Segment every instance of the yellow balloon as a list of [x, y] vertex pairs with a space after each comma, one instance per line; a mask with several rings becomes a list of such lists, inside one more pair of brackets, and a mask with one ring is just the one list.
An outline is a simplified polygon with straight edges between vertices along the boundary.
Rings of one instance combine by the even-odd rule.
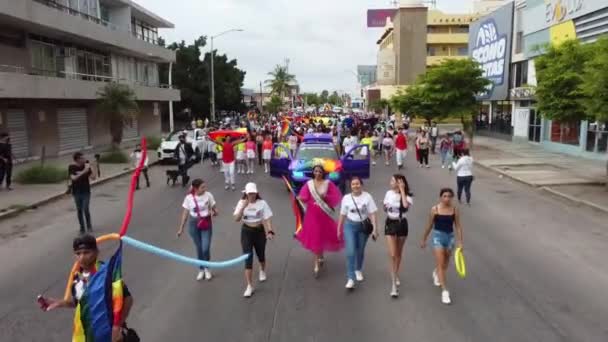
[[461, 278], [465, 278], [466, 276], [466, 265], [464, 256], [461, 248], [457, 248], [455, 252], [455, 264], [456, 270], [458, 274]]

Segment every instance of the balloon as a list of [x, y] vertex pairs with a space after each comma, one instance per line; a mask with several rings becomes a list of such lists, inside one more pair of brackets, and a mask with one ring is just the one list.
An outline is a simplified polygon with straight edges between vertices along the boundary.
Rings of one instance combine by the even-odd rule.
[[465, 278], [466, 276], [466, 265], [464, 256], [462, 252], [462, 248], [457, 248], [455, 252], [455, 264], [456, 270], [458, 274], [461, 278]]

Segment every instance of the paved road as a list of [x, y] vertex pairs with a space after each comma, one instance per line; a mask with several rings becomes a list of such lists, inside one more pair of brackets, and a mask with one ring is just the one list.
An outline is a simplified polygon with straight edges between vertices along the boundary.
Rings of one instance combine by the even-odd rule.
[[[406, 246], [401, 297], [395, 301], [389, 297], [388, 259], [384, 240], [369, 244], [365, 270], [366, 280], [352, 293], [345, 292], [345, 262], [342, 254], [328, 255], [326, 272], [317, 280], [312, 279], [312, 258], [292, 239], [293, 219], [287, 195], [280, 183], [261, 174], [252, 176], [275, 212], [274, 224], [279, 232], [277, 239], [268, 245], [269, 280], [258, 287], [253, 298], [242, 298], [244, 286], [241, 267], [216, 271], [212, 282], [195, 282], [196, 270], [127, 247], [125, 251], [125, 278], [135, 296], [135, 305], [130, 322], [146, 341], [382, 341], [607, 341], [608, 337], [608, 302], [604, 293], [608, 287], [608, 270], [605, 263], [608, 229], [605, 216], [556, 200], [529, 188], [478, 170], [474, 190], [474, 205], [462, 209], [469, 277], [465, 280], [458, 279], [452, 267], [449, 279], [453, 303], [450, 307], [441, 304], [439, 291], [431, 284], [432, 256], [430, 250], [420, 250], [417, 246], [429, 208], [436, 202], [439, 187], [454, 184], [453, 178], [440, 168], [418, 169], [410, 159], [406, 172], [415, 193], [415, 206], [410, 212], [410, 238]], [[1, 341], [68, 341], [71, 330], [71, 311], [48, 314], [40, 312], [34, 301], [38, 293], [61, 295], [71, 260], [71, 240], [77, 228], [71, 202], [64, 200], [1, 224], [0, 233], [0, 321]], [[177, 240], [174, 234], [184, 190], [165, 186], [161, 167], [151, 171], [154, 187], [138, 192], [130, 235], [166, 248], [191, 255], [195, 252], [187, 235]], [[216, 222], [212, 252], [213, 259], [229, 258], [240, 254], [238, 225], [228, 217], [240, 194], [223, 191], [221, 174], [204, 166], [194, 171], [208, 181], [223, 214]], [[92, 206], [94, 223], [98, 233], [116, 231], [121, 222], [127, 182], [125, 178], [96, 188]], [[379, 203], [382, 199], [393, 167], [377, 166], [366, 186]]]

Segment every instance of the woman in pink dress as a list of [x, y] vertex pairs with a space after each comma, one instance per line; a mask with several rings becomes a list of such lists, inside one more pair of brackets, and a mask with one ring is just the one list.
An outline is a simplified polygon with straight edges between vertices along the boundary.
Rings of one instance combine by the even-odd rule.
[[337, 186], [325, 178], [325, 171], [321, 165], [316, 165], [313, 169], [313, 179], [309, 180], [302, 188], [298, 197], [306, 206], [306, 211], [303, 222], [303, 229], [295, 236], [301, 243], [303, 247], [314, 253], [314, 275], [317, 277], [322, 261], [324, 251], [335, 252], [340, 251], [344, 246], [344, 241], [338, 238], [336, 221], [331, 217], [335, 207], [339, 205], [341, 200], [341, 193]]

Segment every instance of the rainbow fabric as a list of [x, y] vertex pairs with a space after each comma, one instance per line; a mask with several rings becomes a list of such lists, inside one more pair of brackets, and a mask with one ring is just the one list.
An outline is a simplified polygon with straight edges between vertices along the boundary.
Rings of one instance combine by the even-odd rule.
[[292, 207], [296, 221], [295, 227], [295, 231], [294, 236], [298, 234], [302, 230], [303, 224], [303, 219], [305, 211], [303, 203], [298, 199], [296, 194], [291, 184], [285, 176], [282, 177], [284, 181], [291, 194], [290, 197], [292, 203]]
[[296, 161], [296, 165], [294, 165], [294, 170], [298, 170], [298, 171], [306, 169], [311, 169], [317, 165], [321, 165], [326, 173], [338, 172], [342, 171], [342, 161], [338, 160], [319, 158], [315, 158], [308, 160], [300, 160]]
[[281, 137], [285, 137], [292, 134], [293, 130], [291, 129], [291, 125], [289, 121], [287, 120], [283, 120], [281, 126]]
[[76, 308], [74, 320], [74, 324], [72, 342], [111, 342], [112, 326], [120, 323], [122, 316], [124, 300], [122, 273], [122, 242], [120, 245], [115, 253], [108, 262], [99, 266], [96, 273], [92, 275], [84, 292]]

